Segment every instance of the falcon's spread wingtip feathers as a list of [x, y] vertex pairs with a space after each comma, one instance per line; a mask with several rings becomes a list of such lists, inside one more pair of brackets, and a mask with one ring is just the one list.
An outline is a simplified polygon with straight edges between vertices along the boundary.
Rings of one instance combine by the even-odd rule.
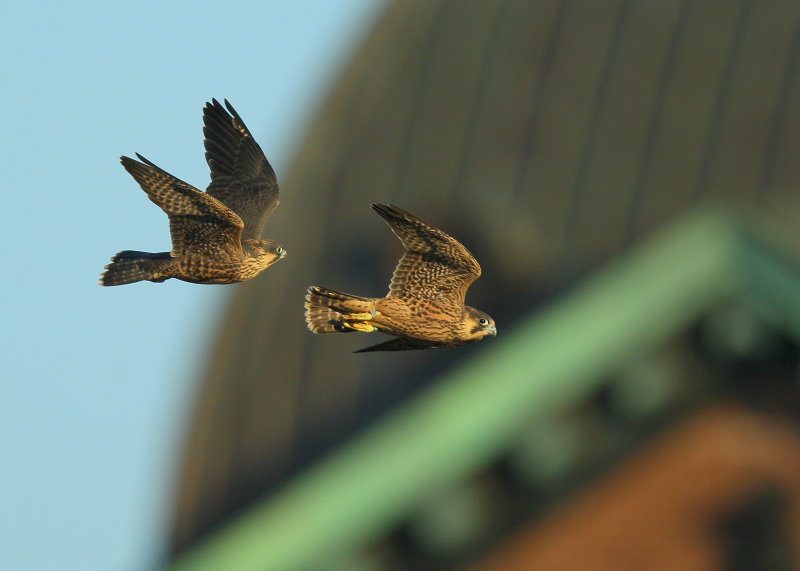
[[215, 99], [211, 104], [207, 104], [203, 111], [205, 156], [211, 171], [211, 182], [206, 191], [238, 213], [244, 222], [243, 239], [258, 239], [267, 220], [279, 203], [280, 195], [278, 183], [274, 170], [242, 119], [229, 102], [225, 100], [227, 109]]

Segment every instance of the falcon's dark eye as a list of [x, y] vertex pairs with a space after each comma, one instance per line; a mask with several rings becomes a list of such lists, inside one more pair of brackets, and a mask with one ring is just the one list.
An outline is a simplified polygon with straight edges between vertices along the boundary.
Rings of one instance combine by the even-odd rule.
[[479, 318], [479, 324], [483, 326], [489, 325], [488, 324], [488, 320], [484, 318]]
[[277, 247], [276, 251], [278, 254], [282, 254], [284, 251], [283, 247], [282, 246], [278, 246], [280, 247]]

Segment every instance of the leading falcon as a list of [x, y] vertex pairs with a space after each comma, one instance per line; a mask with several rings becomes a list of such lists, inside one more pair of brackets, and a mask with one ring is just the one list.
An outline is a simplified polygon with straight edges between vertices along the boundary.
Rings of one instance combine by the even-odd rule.
[[138, 160], [123, 156], [120, 162], [140, 185], [150, 200], [160, 207], [169, 217], [172, 251], [156, 253], [125, 250], [115, 255], [101, 278], [101, 286], [114, 286], [145, 280], [161, 282], [171, 278], [202, 284], [226, 284], [249, 280], [286, 255], [285, 249], [278, 242], [259, 238], [264, 224], [279, 202], [279, 189], [276, 176], [270, 164], [239, 115], [226, 99], [224, 108], [215, 98], [203, 110], [205, 156], [210, 168], [211, 181], [205, 192], [175, 177], [137, 153]]
[[453, 347], [478, 341], [497, 332], [494, 320], [487, 314], [464, 304], [467, 290], [482, 272], [479, 264], [463, 245], [442, 231], [427, 224], [408, 212], [390, 205], [373, 204], [372, 208], [382, 217], [405, 246], [405, 251], [394, 271], [388, 295], [383, 298], [367, 298], [315, 286], [308, 288], [305, 305], [307, 326], [313, 333], [382, 332], [394, 335], [394, 339], [355, 352], [392, 351]]

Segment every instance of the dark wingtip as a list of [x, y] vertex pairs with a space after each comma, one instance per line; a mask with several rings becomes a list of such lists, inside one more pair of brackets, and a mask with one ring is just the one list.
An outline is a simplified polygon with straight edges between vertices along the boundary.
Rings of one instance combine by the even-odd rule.
[[204, 109], [207, 113], [212, 111], [219, 112], [226, 114], [226, 109], [231, 116], [235, 118], [240, 119], [239, 115], [233, 106], [227, 98], [223, 98], [224, 105], [215, 98], [211, 98], [211, 102], [207, 102]]
[[379, 352], [388, 351], [393, 351], [398, 350], [398, 346], [397, 339], [392, 340], [388, 341], [369, 346], [352, 352], [357, 353]]
[[224, 128], [232, 123], [237, 130], [248, 130], [241, 117], [227, 98], [223, 99], [224, 107], [216, 98], [212, 98], [212, 102], [205, 105], [204, 112], [204, 121], [205, 123], [204, 132], [208, 138], [207, 128], [211, 127], [209, 120], [218, 122], [217, 128]]
[[395, 215], [396, 208], [389, 204], [373, 203], [371, 206], [372, 209], [380, 215], [384, 217], [391, 216]]
[[[397, 338], [388, 341], [382, 342], [353, 351], [353, 353], [361, 353], [380, 352], [389, 351], [402, 350], [400, 340]], [[346, 331], [352, 331], [351, 329]]]
[[131, 174], [138, 169], [142, 168], [140, 162], [130, 157], [126, 156], [120, 156], [120, 162], [124, 169]]
[[206, 102], [206, 104], [204, 110], [212, 110], [216, 108], [221, 108], [223, 107], [216, 98], [212, 98], [210, 102]]
[[137, 158], [143, 163], [147, 165], [155, 167], [156, 165], [151, 161], [139, 153], [137, 153], [139, 152], [135, 153]]
[[120, 156], [120, 162], [127, 171], [133, 175], [136, 172], [141, 172], [146, 170], [145, 166], [148, 166], [158, 170], [163, 170], [148, 159], [139, 153], [134, 153], [139, 160], [137, 160], [127, 156]]
[[370, 207], [386, 220], [392, 220], [417, 219], [411, 213], [393, 205], [389, 204], [373, 203]]
[[203, 109], [204, 116], [214, 116], [214, 115], [227, 117], [228, 115], [225, 110], [225, 108], [216, 98], [212, 98], [210, 102], [206, 102], [206, 104]]

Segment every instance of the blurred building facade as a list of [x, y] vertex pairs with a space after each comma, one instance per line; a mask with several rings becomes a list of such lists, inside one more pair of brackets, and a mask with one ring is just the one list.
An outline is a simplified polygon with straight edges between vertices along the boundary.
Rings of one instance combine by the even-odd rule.
[[301, 319], [304, 290], [312, 283], [371, 296], [385, 292], [400, 246], [368, 206], [372, 201], [397, 204], [458, 237], [480, 261], [484, 274], [471, 289], [467, 302], [492, 314], [499, 326], [498, 343], [522, 318], [549, 304], [688, 208], [710, 201], [793, 221], [790, 208], [800, 183], [800, 5], [793, 2], [664, 2], [536, 0], [394, 2], [390, 3], [344, 71], [303, 142], [290, 173], [281, 179], [283, 204], [271, 221], [270, 235], [279, 236], [292, 254], [277, 272], [236, 288], [198, 391], [176, 493], [171, 551], [177, 555], [253, 503], [269, 494], [432, 383], [457, 362], [491, 349], [492, 340], [458, 350], [359, 355], [350, 352], [370, 343], [361, 335], [314, 337]]

